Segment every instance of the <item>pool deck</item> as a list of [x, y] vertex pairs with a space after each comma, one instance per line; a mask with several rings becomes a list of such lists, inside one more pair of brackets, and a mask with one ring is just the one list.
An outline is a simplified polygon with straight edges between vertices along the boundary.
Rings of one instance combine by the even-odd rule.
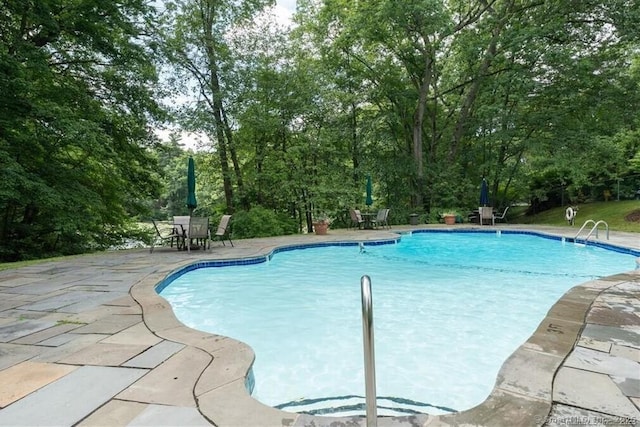
[[[178, 252], [170, 248], [128, 250], [73, 257], [0, 272], [0, 426], [317, 426], [366, 426], [363, 417], [321, 417], [280, 411], [256, 402], [245, 392], [245, 376], [254, 356], [250, 347], [233, 339], [192, 330], [177, 321], [168, 303], [155, 293], [154, 286], [174, 270], [200, 260], [233, 259], [263, 255], [282, 245], [354, 240], [363, 241], [398, 237], [395, 233], [420, 228], [448, 229], [444, 226], [404, 227], [390, 230], [331, 230], [327, 236], [304, 235], [236, 241], [233, 248], [214, 241], [211, 251]], [[549, 311], [534, 334], [514, 352], [501, 369], [490, 397], [479, 406], [456, 414], [440, 416], [379, 417], [378, 426], [476, 426], [640, 425], [640, 271], [632, 264], [620, 274], [584, 283], [569, 290]], [[529, 230], [556, 236], [573, 237], [578, 228], [502, 225], [494, 227], [485, 226], [481, 229]], [[640, 233], [611, 233], [607, 242], [602, 231], [598, 241], [628, 248], [640, 249]], [[460, 224], [449, 229], [480, 228]]]

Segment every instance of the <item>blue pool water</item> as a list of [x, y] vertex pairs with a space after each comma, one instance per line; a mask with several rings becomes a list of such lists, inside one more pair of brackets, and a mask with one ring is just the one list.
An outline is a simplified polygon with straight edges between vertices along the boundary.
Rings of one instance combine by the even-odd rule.
[[634, 269], [635, 257], [613, 251], [522, 234], [468, 233], [432, 233], [405, 235], [398, 244], [366, 246], [363, 253], [358, 246], [332, 246], [275, 253], [269, 262], [251, 265], [195, 269], [177, 277], [160, 294], [170, 302], [179, 320], [192, 328], [232, 337], [250, 345], [257, 355], [253, 368], [255, 382], [254, 397], [266, 404], [287, 410], [316, 413], [363, 414], [364, 388], [360, 284], [361, 275], [368, 274], [372, 280], [378, 402], [380, 414], [396, 414], [413, 411], [437, 414], [468, 409], [484, 401], [492, 389], [501, 365], [535, 330], [551, 306], [571, 287], [596, 278]]

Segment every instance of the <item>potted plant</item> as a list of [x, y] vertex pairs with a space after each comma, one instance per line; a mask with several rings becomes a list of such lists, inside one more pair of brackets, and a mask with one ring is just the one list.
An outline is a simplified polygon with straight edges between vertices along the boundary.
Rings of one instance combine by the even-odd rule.
[[446, 225], [454, 225], [456, 221], [457, 212], [453, 211], [446, 211], [442, 213], [442, 217]]
[[316, 235], [326, 235], [331, 221], [326, 215], [319, 215], [313, 223], [313, 225], [314, 231]]

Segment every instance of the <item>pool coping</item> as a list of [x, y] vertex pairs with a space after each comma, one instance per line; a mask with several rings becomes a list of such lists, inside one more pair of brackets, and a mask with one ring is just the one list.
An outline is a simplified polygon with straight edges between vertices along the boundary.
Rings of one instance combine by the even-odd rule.
[[[408, 426], [421, 425], [489, 425], [495, 426], [530, 425], [542, 425], [549, 421], [554, 401], [554, 379], [564, 362], [575, 348], [585, 327], [587, 316], [597, 298], [609, 290], [640, 282], [640, 271], [636, 270], [580, 284], [572, 288], [553, 305], [532, 336], [515, 351], [502, 365], [492, 392], [484, 402], [474, 408], [450, 415], [419, 415], [399, 417], [379, 417], [378, 425]], [[140, 304], [147, 327], [159, 337], [197, 348], [209, 354], [213, 360], [203, 371], [194, 387], [194, 394], [201, 414], [217, 426], [294, 426], [365, 425], [364, 417], [328, 417], [286, 412], [264, 405], [250, 396], [246, 388], [247, 377], [255, 356], [248, 345], [232, 338], [203, 332], [186, 327], [175, 316], [168, 302], [155, 292], [157, 286], [178, 270], [204, 261], [183, 261], [150, 275], [132, 287], [131, 296]], [[551, 233], [524, 230], [525, 233], [557, 239], [562, 237]], [[275, 249], [297, 245], [278, 245], [255, 258], [273, 256]], [[346, 240], [358, 244], [360, 240]], [[379, 241], [394, 240], [390, 237]], [[630, 248], [606, 244], [625, 249]], [[463, 231], [473, 232], [472, 228]]]

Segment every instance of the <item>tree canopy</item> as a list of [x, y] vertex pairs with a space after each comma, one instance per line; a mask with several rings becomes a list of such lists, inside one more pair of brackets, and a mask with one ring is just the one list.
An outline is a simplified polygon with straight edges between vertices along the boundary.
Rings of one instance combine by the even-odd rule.
[[107, 246], [122, 233], [122, 225], [144, 205], [144, 200], [157, 195], [158, 180], [149, 150], [153, 142], [150, 121], [161, 116], [154, 87], [156, 80], [152, 34], [154, 10], [141, 0], [104, 2], [96, 0], [9, 0], [3, 2], [0, 18], [0, 119], [0, 258], [9, 260], [41, 256], [56, 253], [74, 253]]

